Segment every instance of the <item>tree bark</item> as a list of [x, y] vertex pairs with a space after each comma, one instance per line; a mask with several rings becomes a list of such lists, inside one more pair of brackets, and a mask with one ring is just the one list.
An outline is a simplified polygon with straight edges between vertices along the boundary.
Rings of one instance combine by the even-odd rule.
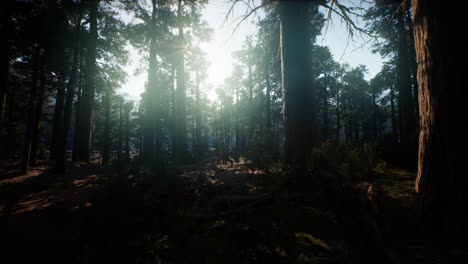
[[468, 180], [465, 173], [464, 160], [467, 143], [461, 124], [465, 123], [466, 117], [465, 113], [466, 107], [463, 103], [464, 97], [461, 92], [463, 85], [463, 77], [455, 60], [460, 60], [457, 56], [450, 53], [451, 49], [457, 51], [449, 42], [450, 36], [447, 30], [453, 21], [447, 18], [453, 16], [458, 18], [460, 14], [453, 14], [448, 4], [437, 1], [412, 0], [413, 11], [415, 47], [418, 64], [418, 72], [420, 119], [419, 153], [418, 174], [416, 182], [417, 204], [421, 219], [431, 234], [447, 234], [452, 239], [457, 238], [463, 241], [466, 237], [468, 226], [468, 221], [466, 213], [468, 209]]
[[281, 78], [282, 82], [284, 129], [284, 151], [285, 155], [284, 160], [290, 172], [291, 181], [300, 186], [306, 178], [307, 170], [307, 162], [312, 149], [315, 137], [314, 132], [315, 121], [314, 114], [313, 91], [311, 76], [311, 46], [310, 37], [306, 34], [309, 23], [309, 3], [306, 1], [280, 1], [279, 6], [281, 23], [280, 32]]
[[90, 25], [89, 38], [87, 43], [86, 64], [84, 76], [85, 78], [85, 85], [82, 94], [80, 109], [80, 130], [78, 142], [79, 146], [78, 151], [78, 160], [85, 162], [89, 162], [91, 149], [92, 119], [92, 114], [94, 106], [96, 83], [97, 67], [96, 63], [98, 34], [97, 29], [97, 16], [99, 4], [99, 0], [88, 0], [89, 12], [89, 21]]

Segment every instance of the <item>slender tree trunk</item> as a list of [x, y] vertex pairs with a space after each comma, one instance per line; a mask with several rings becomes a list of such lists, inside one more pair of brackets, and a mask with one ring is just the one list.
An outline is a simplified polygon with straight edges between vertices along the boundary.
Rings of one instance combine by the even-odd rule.
[[240, 118], [239, 95], [239, 84], [237, 80], [236, 81], [236, 91], [235, 89], [236, 97], [236, 115], [235, 136], [236, 137], [235, 146], [236, 152], [240, 152], [241, 150], [241, 144], [240, 125]]
[[179, 163], [185, 163], [187, 160], [187, 135], [186, 112], [186, 87], [184, 57], [184, 45], [185, 41], [182, 20], [182, 2], [183, 1], [179, 0], [178, 11], [178, 41], [180, 46], [178, 51], [177, 72], [177, 79], [176, 102], [176, 123], [177, 121], [176, 130], [176, 161]]
[[439, 232], [448, 235], [450, 241], [465, 242], [468, 231], [468, 218], [466, 213], [468, 209], [468, 179], [464, 171], [467, 141], [464, 130], [460, 127], [466, 122], [466, 107], [464, 103], [465, 98], [461, 92], [466, 82], [456, 62], [460, 59], [454, 53], [460, 51], [448, 40], [453, 39], [447, 28], [452, 24], [453, 20], [447, 19], [455, 12], [455, 17], [459, 18], [459, 11], [452, 11], [450, 5], [437, 1], [431, 1], [413, 0], [414, 33], [416, 53], [419, 67], [418, 72], [420, 115], [419, 157], [418, 174], [416, 182], [417, 204], [421, 219], [434, 238]]
[[403, 19], [403, 14], [398, 14], [399, 39], [398, 60], [397, 64], [398, 72], [398, 86], [399, 90], [398, 97], [399, 117], [400, 127], [400, 146], [404, 160], [405, 165], [409, 166], [416, 161], [416, 153], [417, 145], [415, 144], [416, 140], [416, 121], [414, 117], [414, 108], [412, 104], [411, 81], [408, 56], [407, 35]]
[[160, 100], [159, 102], [160, 92], [157, 86], [157, 58], [156, 19], [157, 8], [155, 0], [152, 0], [152, 15], [151, 26], [153, 31], [151, 36], [150, 49], [150, 53], [147, 91], [145, 121], [144, 134], [143, 159], [146, 164], [155, 167], [160, 167], [160, 151], [161, 147], [160, 134]]
[[196, 159], [199, 159], [201, 155], [201, 147], [200, 143], [201, 139], [201, 112], [200, 91], [200, 82], [199, 78], [200, 78], [198, 69], [197, 71], [196, 69], [196, 78], [195, 105], [195, 110], [194, 112], [195, 116], [194, 121], [195, 119], [195, 124], [194, 139], [195, 139], [193, 147], [194, 148], [194, 152]]
[[37, 87], [40, 63], [39, 64], [40, 48], [36, 43], [34, 58], [33, 56], [34, 71], [33, 69], [31, 88], [28, 101], [26, 124], [24, 145], [23, 146], [23, 152], [21, 164], [21, 174], [27, 174], [28, 172], [31, 149], [34, 122], [35, 114], [35, 106], [37, 102], [37, 91], [38, 87]]
[[292, 2], [283, 0], [279, 2], [281, 23], [280, 28], [281, 75], [282, 79], [283, 107], [284, 115], [284, 136], [285, 140], [284, 144], [285, 162], [291, 171], [292, 181], [296, 181], [297, 186], [301, 186], [307, 174], [307, 161], [313, 146], [315, 136], [314, 133], [315, 119], [314, 114], [313, 91], [311, 76], [311, 46], [310, 37], [306, 34], [309, 23], [310, 25], [308, 2], [304, 1], [296, 1]]
[[126, 124], [125, 143], [125, 158], [127, 162], [130, 162], [130, 112], [131, 110], [129, 105], [127, 108], [126, 106]]
[[2, 128], [4, 123], [6, 112], [7, 99], [8, 91], [9, 71], [10, 63], [10, 31], [12, 30], [11, 13], [11, 7], [14, 1], [10, 0], [6, 0], [2, 6], [2, 10], [0, 12], [0, 34], [2, 37], [0, 44], [0, 128]]
[[[249, 99], [248, 104], [249, 102], [247, 115], [248, 117], [248, 126], [247, 143], [247, 147], [249, 150], [251, 143], [252, 138], [255, 128], [255, 117], [254, 113], [253, 94], [253, 85], [254, 87], [253, 80], [253, 68], [251, 55], [249, 53], [248, 64], [248, 89]], [[252, 50], [251, 44], [249, 41], [249, 50]]]
[[83, 81], [83, 57], [84, 59], [83, 52], [84, 52], [82, 48], [80, 48], [80, 54], [79, 58], [80, 62], [79, 70], [80, 76], [78, 84], [77, 98], [75, 106], [75, 122], [73, 140], [72, 158], [72, 162], [74, 162], [78, 161], [79, 144], [78, 142], [80, 131], [80, 120], [81, 104]]
[[111, 90], [108, 86], [104, 97], [105, 124], [104, 125], [103, 145], [102, 164], [107, 164], [111, 159], [111, 144], [112, 146], [111, 129]]
[[323, 93], [323, 117], [322, 136], [322, 140], [328, 140], [329, 136], [329, 122], [328, 113], [329, 115], [328, 93], [327, 88], [328, 90], [328, 76], [326, 70], [324, 73], [324, 85], [322, 95]]
[[78, 66], [80, 45], [81, 17], [81, 13], [76, 21], [74, 41], [73, 45], [73, 50], [72, 65], [67, 86], [63, 118], [63, 124], [60, 129], [58, 138], [57, 147], [57, 151], [55, 168], [57, 172], [62, 173], [66, 172], [66, 162], [68, 158], [67, 153], [67, 145], [68, 139], [69, 129], [71, 122], [72, 115], [73, 101], [75, 94], [76, 87]]
[[265, 108], [266, 113], [265, 118], [265, 126], [267, 130], [271, 130], [272, 125], [271, 108], [271, 90], [270, 75], [268, 69], [266, 71], [266, 104]]
[[82, 93], [80, 112], [80, 130], [79, 139], [78, 160], [85, 162], [89, 162], [91, 149], [92, 119], [92, 114], [94, 106], [96, 83], [97, 67], [96, 63], [97, 41], [98, 37], [97, 26], [97, 16], [99, 4], [99, 0], [88, 0], [89, 12], [89, 19], [90, 27], [89, 38], [87, 44], [85, 75], [85, 86]]
[[34, 121], [33, 130], [31, 150], [30, 159], [30, 166], [37, 166], [37, 160], [39, 144], [41, 129], [40, 124], [42, 119], [43, 113], [43, 109], [45, 93], [46, 77], [45, 69], [46, 65], [46, 61], [47, 53], [45, 49], [41, 57], [41, 62], [40, 79], [39, 90], [37, 96], [36, 112]]
[[[340, 90], [337, 86], [336, 93], [336, 110], [335, 108], [336, 114], [336, 143], [339, 143], [340, 139], [341, 128], [340, 111], [339, 105], [340, 103], [340, 98], [339, 93], [340, 95]], [[342, 75], [341, 78], [341, 84], [339, 85], [342, 85]]]
[[396, 146], [397, 145], [399, 141], [398, 130], [397, 122], [395, 105], [394, 101], [395, 101], [394, 89], [393, 84], [390, 88], [390, 101], [391, 113], [392, 131], [392, 137], [394, 146]]
[[176, 79], [175, 74], [175, 69], [174, 65], [171, 65], [171, 87], [170, 85], [171, 93], [171, 153], [173, 158], [175, 159], [176, 147], [176, 140], [177, 142], [176, 133], [177, 129], [176, 128], [177, 123], [176, 120], [177, 120], [176, 115], [176, 102], [175, 83]]
[[123, 134], [123, 98], [120, 98], [119, 107], [119, 123], [118, 140], [118, 144], [117, 148], [118, 152], [118, 160], [121, 161], [122, 161], [122, 152]]

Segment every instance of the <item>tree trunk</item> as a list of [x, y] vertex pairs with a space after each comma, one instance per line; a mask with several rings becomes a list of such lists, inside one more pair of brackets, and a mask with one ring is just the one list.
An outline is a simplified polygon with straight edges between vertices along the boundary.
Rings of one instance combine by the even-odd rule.
[[119, 107], [119, 121], [118, 140], [118, 144], [117, 148], [118, 154], [117, 153], [118, 159], [118, 161], [121, 162], [122, 160], [122, 152], [123, 134], [123, 98], [120, 98]]
[[398, 86], [399, 90], [398, 99], [400, 130], [400, 148], [402, 152], [401, 154], [404, 160], [405, 166], [410, 166], [416, 162], [416, 151], [417, 147], [415, 143], [416, 142], [416, 121], [414, 117], [414, 108], [412, 104], [411, 81], [408, 56], [407, 35], [403, 19], [403, 14], [398, 14], [399, 39], [398, 60], [397, 64], [398, 74]]
[[240, 122], [240, 118], [239, 95], [239, 84], [237, 80], [236, 81], [236, 92], [235, 90], [236, 96], [236, 121], [235, 130], [236, 128], [235, 135], [236, 139], [235, 144], [236, 152], [240, 152], [241, 150], [241, 143]]
[[183, 29], [182, 12], [182, 2], [183, 1], [179, 0], [178, 11], [178, 41], [180, 46], [178, 51], [177, 72], [177, 79], [176, 102], [176, 162], [181, 163], [185, 163], [187, 160], [187, 135], [186, 112], [186, 87], [184, 57], [184, 45], [185, 41]]
[[314, 132], [315, 121], [314, 114], [313, 91], [311, 76], [311, 46], [310, 37], [306, 34], [310, 23], [309, 18], [309, 3], [306, 1], [299, 1], [291, 2], [283, 0], [279, 2], [281, 23], [280, 26], [280, 32], [281, 71], [282, 83], [284, 122], [284, 151], [285, 155], [284, 160], [290, 171], [291, 180], [296, 182], [297, 186], [301, 186], [306, 177], [308, 159], [312, 149], [315, 137]]
[[29, 96], [28, 102], [26, 124], [24, 146], [23, 144], [23, 149], [21, 165], [21, 174], [28, 174], [29, 163], [31, 151], [31, 147], [33, 135], [33, 130], [35, 115], [35, 107], [37, 100], [37, 91], [38, 87], [37, 86], [39, 71], [39, 65], [40, 47], [36, 44], [34, 57], [33, 58], [34, 68], [32, 76], [31, 90]]
[[[340, 98], [339, 93], [340, 95], [340, 90], [338, 86], [336, 89], [336, 110], [335, 108], [336, 114], [336, 143], [339, 143], [340, 139], [341, 127], [340, 112], [340, 108], [339, 106], [340, 102]], [[343, 83], [342, 78], [343, 76], [341, 75], [340, 87]]]
[[268, 69], [266, 69], [266, 104], [265, 109], [266, 113], [265, 118], [265, 125], [266, 129], [270, 132], [272, 126], [271, 107], [271, 90], [270, 75]]
[[198, 69], [197, 71], [196, 69], [196, 78], [195, 105], [195, 109], [194, 113], [195, 115], [194, 119], [195, 121], [194, 142], [193, 146], [195, 157], [198, 161], [201, 155], [201, 124], [201, 112], [200, 91], [200, 82], [199, 78], [200, 78]]
[[81, 14], [80, 14], [75, 27], [75, 33], [73, 45], [73, 50], [72, 65], [67, 86], [63, 118], [63, 124], [60, 129], [58, 138], [57, 147], [56, 161], [55, 168], [57, 172], [62, 173], [66, 172], [67, 150], [68, 134], [71, 121], [73, 102], [76, 86], [79, 55], [80, 46], [79, 45], [80, 41], [81, 21]]
[[161, 143], [160, 138], [161, 134], [160, 127], [160, 91], [157, 86], [157, 50], [156, 29], [157, 31], [156, 18], [157, 8], [155, 0], [152, 0], [152, 14], [151, 27], [152, 31], [150, 46], [150, 52], [149, 65], [148, 80], [146, 104], [144, 135], [143, 158], [145, 164], [155, 167], [160, 166]]
[[[438, 231], [448, 235], [451, 241], [455, 239], [465, 240], [468, 229], [468, 221], [466, 213], [468, 209], [468, 179], [465, 174], [464, 161], [467, 142], [462, 127], [466, 119], [466, 106], [464, 105], [462, 93], [464, 77], [455, 61], [460, 59], [449, 51], [458, 52], [449, 41], [451, 35], [447, 29], [454, 21], [448, 19], [453, 13], [448, 4], [436, 1], [413, 0], [414, 33], [416, 54], [418, 62], [418, 72], [420, 115], [419, 159], [418, 174], [416, 182], [417, 204], [421, 219], [430, 233], [436, 235]], [[459, 17], [458, 12], [454, 17]]]
[[39, 91], [37, 95], [37, 101], [36, 108], [35, 112], [36, 112], [34, 120], [31, 150], [30, 159], [30, 166], [37, 166], [37, 160], [39, 144], [40, 136], [41, 132], [40, 123], [42, 119], [43, 113], [43, 109], [45, 93], [46, 73], [45, 74], [46, 60], [47, 55], [45, 49], [41, 57], [41, 63]]
[[64, 107], [65, 91], [66, 87], [64, 73], [59, 74], [57, 89], [57, 93], [56, 97], [54, 114], [53, 121], [53, 128], [52, 133], [50, 150], [49, 157], [50, 160], [56, 160], [57, 150], [58, 143], [60, 135], [60, 131], [63, 126], [63, 111]]
[[392, 132], [392, 137], [393, 145], [396, 147], [399, 141], [398, 130], [396, 114], [396, 111], [394, 103], [395, 99], [393, 98], [395, 97], [394, 93], [394, 89], [393, 84], [390, 88], [390, 102], [391, 112]]
[[127, 162], [130, 162], [130, 110], [131, 112], [130, 106], [127, 106], [126, 109], [126, 124], [125, 143], [125, 158]]
[[2, 39], [0, 43], [0, 128], [2, 128], [5, 119], [7, 102], [8, 88], [10, 60], [10, 42], [9, 44], [10, 37], [10, 33], [12, 29], [11, 12], [11, 7], [15, 2], [11, 0], [6, 0], [0, 13], [0, 26]]
[[175, 158], [176, 148], [176, 140], [177, 142], [176, 133], [176, 124], [177, 126], [176, 117], [176, 102], [175, 83], [176, 79], [175, 74], [175, 69], [174, 65], [171, 65], [171, 83], [170, 87], [171, 91], [171, 152], [172, 158], [176, 159]]
[[323, 103], [323, 112], [322, 119], [323, 117], [322, 134], [322, 140], [328, 140], [329, 136], [329, 121], [328, 114], [329, 110], [328, 99], [328, 90], [327, 92], [328, 84], [328, 76], [326, 70], [324, 73], [324, 85], [322, 93], [323, 99], [322, 97]]
[[82, 97], [83, 77], [83, 50], [81, 47], [80, 52], [80, 68], [79, 66], [80, 72], [80, 79], [79, 77], [77, 96], [75, 114], [75, 122], [73, 140], [72, 158], [72, 162], [74, 162], [78, 161], [79, 143], [78, 143], [80, 131], [80, 118]]
[[111, 159], [111, 144], [112, 146], [111, 132], [111, 88], [107, 87], [104, 98], [105, 123], [104, 125], [103, 146], [102, 160], [102, 164], [107, 164]]
[[89, 162], [91, 149], [92, 119], [92, 114], [94, 106], [94, 101], [96, 85], [97, 66], [96, 64], [97, 42], [98, 37], [97, 26], [97, 16], [99, 4], [99, 0], [88, 0], [89, 12], [89, 17], [90, 29], [86, 55], [85, 80], [85, 85], [82, 94], [80, 109], [80, 130], [83, 132], [80, 132], [78, 142], [79, 146], [78, 153], [78, 160], [85, 162]]

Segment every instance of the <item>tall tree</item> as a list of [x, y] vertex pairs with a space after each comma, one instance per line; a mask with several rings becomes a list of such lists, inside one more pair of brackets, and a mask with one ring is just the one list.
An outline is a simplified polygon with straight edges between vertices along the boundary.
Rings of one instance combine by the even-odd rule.
[[80, 105], [80, 130], [83, 131], [79, 134], [78, 145], [79, 143], [78, 152], [78, 159], [81, 161], [88, 162], [90, 157], [91, 147], [92, 119], [93, 109], [95, 97], [97, 68], [96, 66], [98, 32], [97, 27], [97, 17], [99, 4], [100, 0], [90, 0], [87, 2], [89, 13], [89, 33], [86, 44], [86, 66], [84, 72], [85, 84], [83, 88]]
[[314, 144], [316, 119], [314, 115], [314, 104], [313, 89], [311, 77], [311, 52], [312, 48], [311, 43], [310, 28], [310, 3], [305, 1], [280, 1], [279, 5], [280, 11], [281, 31], [280, 44], [281, 68], [283, 99], [284, 127], [285, 140], [284, 145], [284, 159], [297, 183], [299, 187], [303, 182], [307, 174], [307, 161]]
[[450, 6], [438, 1], [432, 1], [412, 0], [415, 46], [418, 63], [418, 72], [420, 119], [419, 153], [418, 174], [416, 182], [417, 204], [422, 221], [428, 224], [427, 229], [446, 232], [453, 238], [464, 239], [467, 232], [467, 217], [466, 213], [468, 204], [468, 178], [462, 173], [464, 164], [462, 159], [466, 145], [466, 138], [459, 126], [460, 122], [465, 122], [458, 118], [464, 110], [462, 91], [462, 75], [454, 68], [456, 58], [449, 51], [454, 48], [449, 41], [450, 35], [447, 29], [453, 21], [446, 19], [452, 15]]

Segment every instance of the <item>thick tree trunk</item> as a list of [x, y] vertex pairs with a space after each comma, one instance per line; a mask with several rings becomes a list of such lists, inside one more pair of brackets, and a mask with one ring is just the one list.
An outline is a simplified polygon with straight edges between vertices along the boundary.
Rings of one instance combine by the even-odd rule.
[[313, 90], [311, 76], [311, 46], [310, 37], [306, 34], [309, 23], [309, 3], [306, 1], [280, 1], [280, 17], [281, 21], [280, 28], [281, 75], [282, 79], [283, 106], [284, 116], [284, 151], [285, 155], [284, 159], [285, 163], [289, 168], [291, 173], [292, 181], [301, 186], [306, 177], [308, 159], [312, 149], [315, 137], [314, 132], [315, 123]]
[[92, 111], [93, 113], [95, 94], [97, 69], [96, 60], [98, 32], [97, 31], [97, 16], [99, 4], [99, 0], [88, 0], [89, 12], [89, 19], [90, 27], [89, 38], [87, 43], [86, 64], [84, 78], [85, 76], [85, 85], [82, 94], [80, 109], [80, 130], [78, 142], [79, 146], [78, 151], [78, 160], [85, 162], [89, 162], [91, 149], [92, 119]]
[[464, 242], [468, 229], [468, 221], [466, 212], [468, 211], [468, 179], [465, 172], [464, 163], [467, 141], [461, 126], [466, 121], [466, 107], [463, 103], [464, 97], [460, 91], [465, 87], [462, 82], [463, 78], [455, 62], [458, 58], [449, 52], [453, 49], [448, 29], [453, 20], [447, 19], [451, 15], [450, 6], [439, 1], [433, 1], [413, 0], [414, 35], [418, 68], [420, 119], [419, 154], [418, 174], [416, 182], [417, 204], [421, 218], [432, 235], [437, 235], [437, 231], [450, 235], [451, 240], [457, 238]]

